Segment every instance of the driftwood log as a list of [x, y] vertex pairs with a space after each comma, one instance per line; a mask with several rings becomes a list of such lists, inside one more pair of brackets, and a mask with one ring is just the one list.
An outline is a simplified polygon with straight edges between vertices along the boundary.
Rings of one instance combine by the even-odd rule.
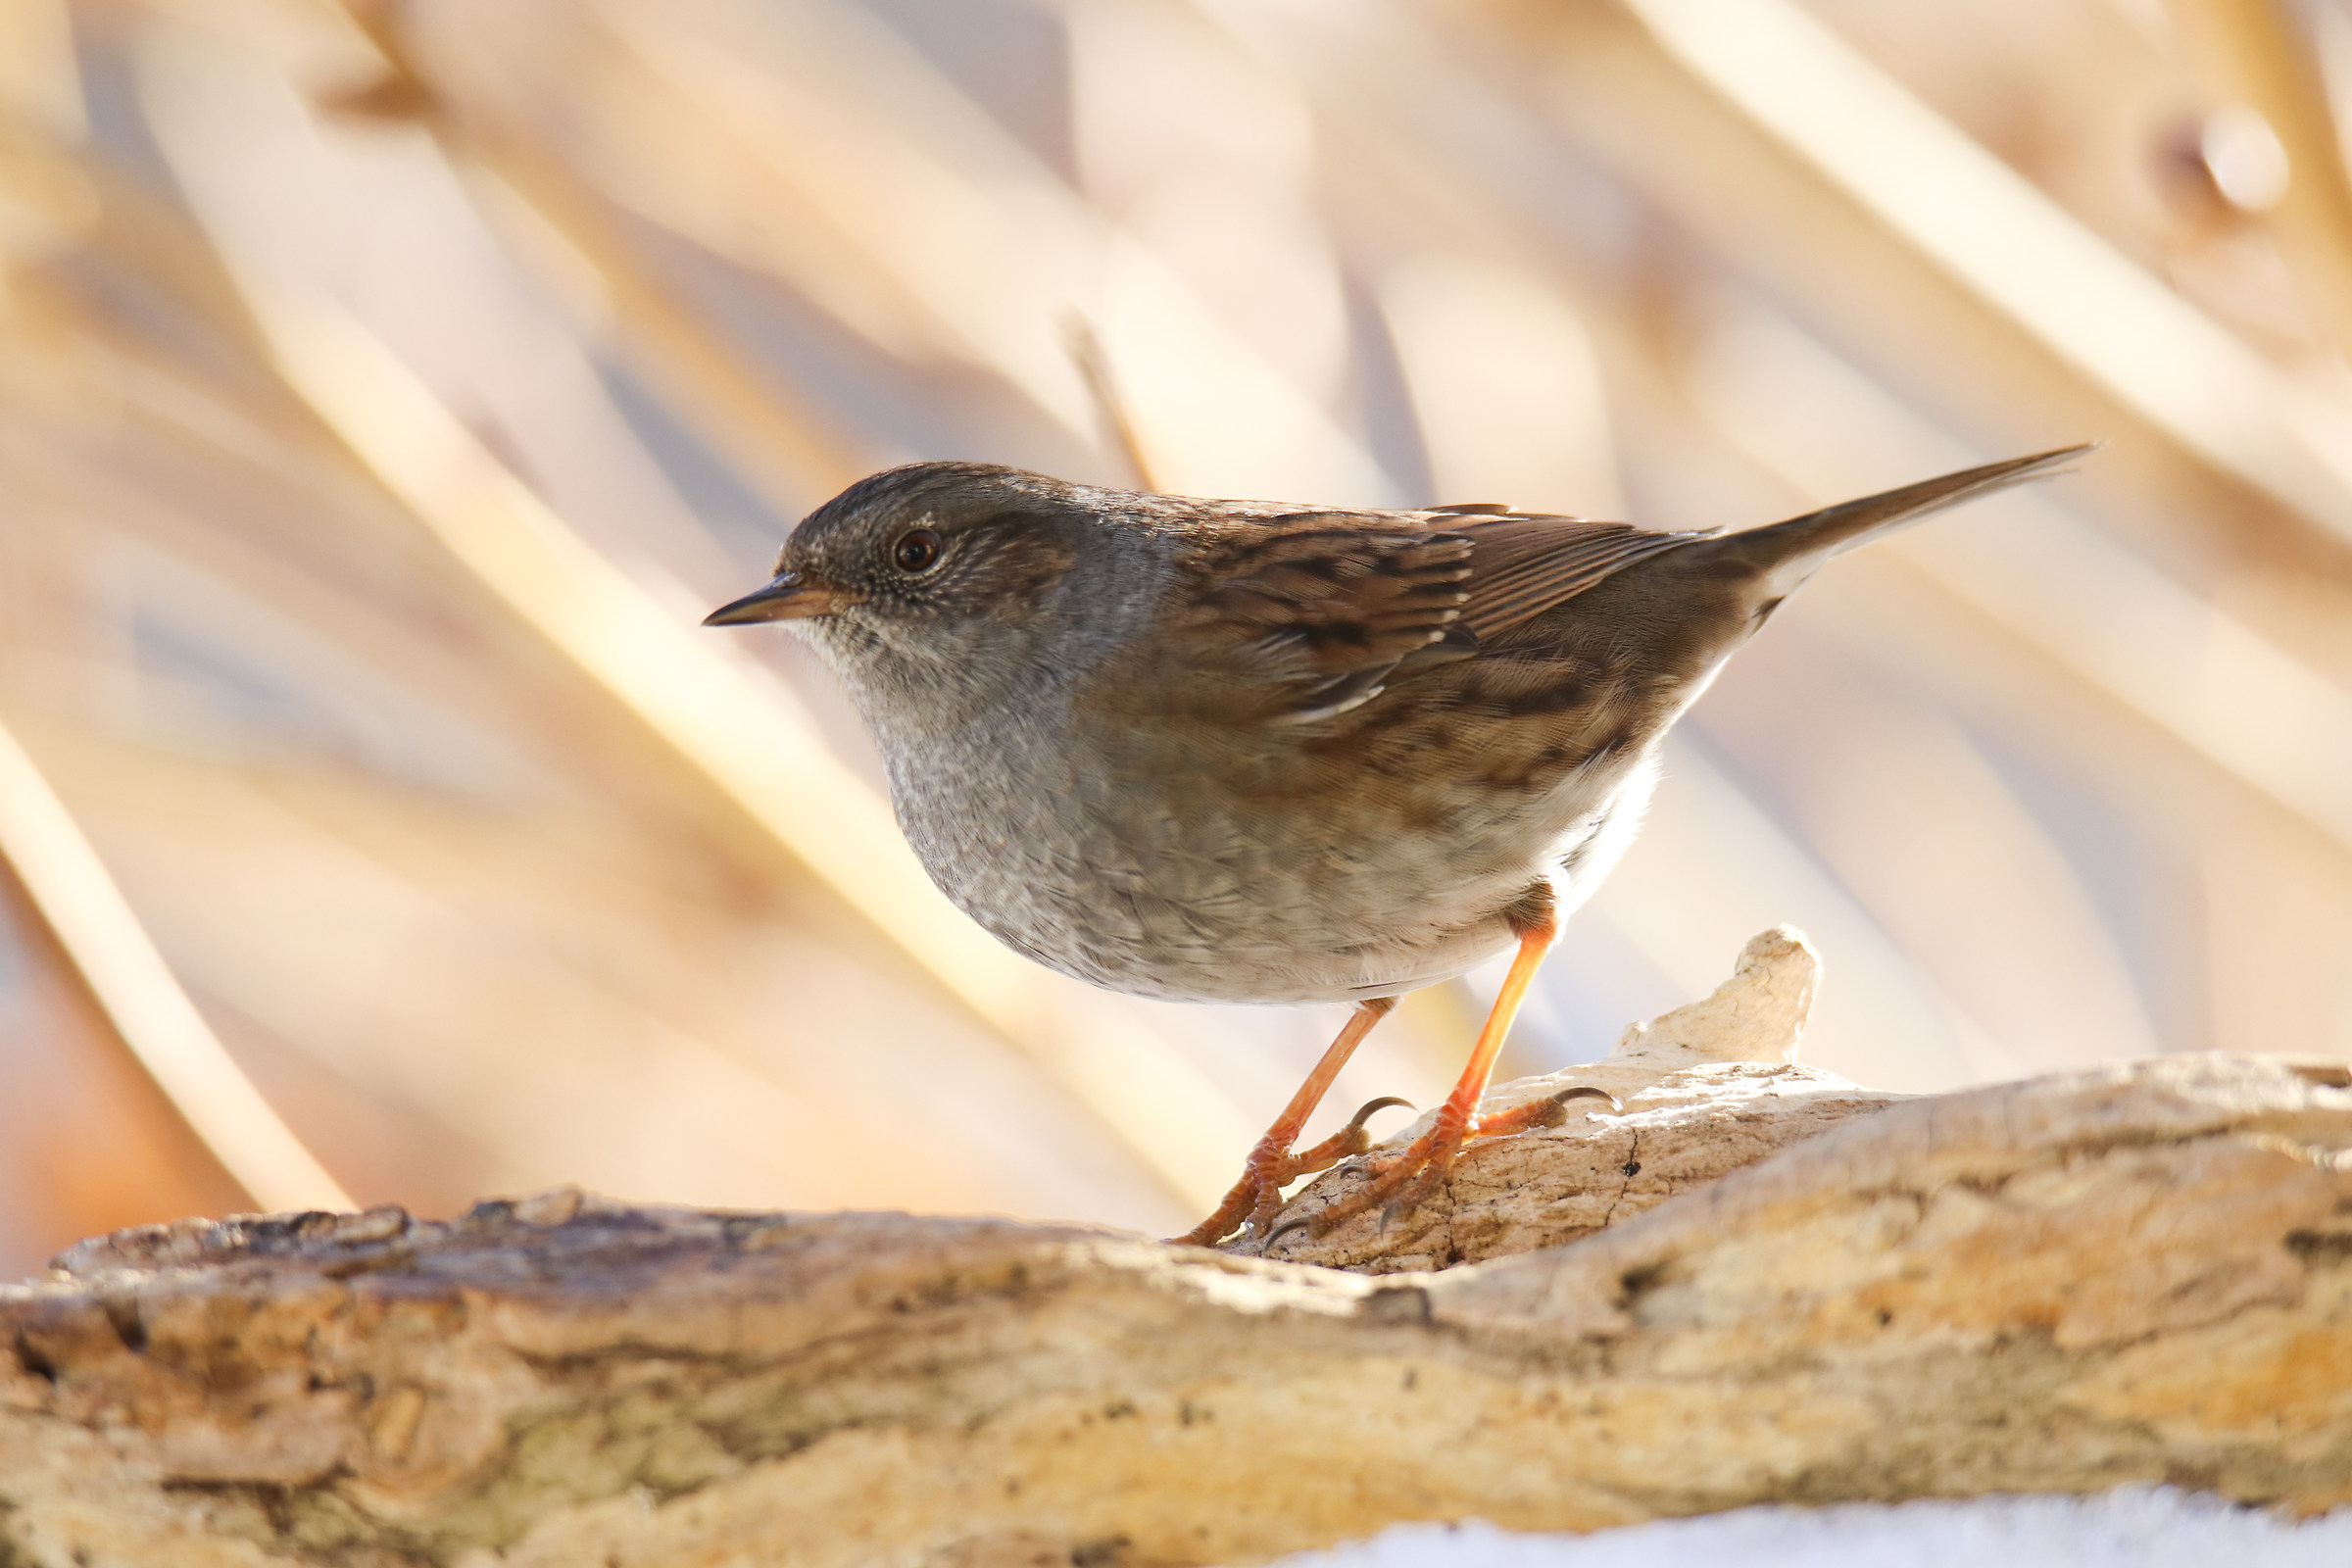
[[[882, 1214], [768, 1215], [620, 1206], [568, 1192], [486, 1204], [448, 1224], [381, 1210], [175, 1223], [80, 1244], [43, 1280], [0, 1292], [0, 1565], [546, 1565], [1245, 1563], [1370, 1533], [1396, 1520], [1480, 1516], [1516, 1528], [1584, 1529], [1752, 1503], [2087, 1490], [2157, 1479], [2307, 1513], [2352, 1499], [2352, 1094], [2340, 1069], [2182, 1056], [1926, 1099], [1875, 1095], [1786, 1060], [1812, 987], [1812, 957], [1785, 934], [1767, 934], [1717, 997], [1633, 1032], [1610, 1061], [1580, 1071], [1625, 1106], [1472, 1152], [1419, 1218], [1279, 1234], [1265, 1259], [1075, 1227]], [[1300, 1196], [1299, 1213], [1361, 1177], [1343, 1168]]]

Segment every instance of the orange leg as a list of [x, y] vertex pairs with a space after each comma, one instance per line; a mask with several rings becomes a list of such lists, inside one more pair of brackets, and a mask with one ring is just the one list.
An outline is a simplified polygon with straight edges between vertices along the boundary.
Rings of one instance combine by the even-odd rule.
[[1281, 1187], [1298, 1176], [1323, 1170], [1348, 1154], [1363, 1152], [1371, 1143], [1362, 1125], [1372, 1111], [1404, 1102], [1391, 1098], [1374, 1101], [1363, 1107], [1339, 1134], [1298, 1156], [1291, 1147], [1340, 1071], [1376, 1023], [1396, 1004], [1393, 997], [1362, 1002], [1280, 1116], [1249, 1156], [1243, 1175], [1212, 1215], [1185, 1236], [1175, 1239], [1178, 1245], [1209, 1246], [1223, 1239], [1248, 1216], [1262, 1234], [1280, 1201]]
[[1397, 1157], [1378, 1163], [1369, 1182], [1314, 1215], [1312, 1231], [1319, 1235], [1347, 1219], [1386, 1202], [1390, 1216], [1415, 1207], [1441, 1183], [1467, 1138], [1516, 1132], [1564, 1120], [1563, 1102], [1585, 1096], [1611, 1100], [1602, 1090], [1580, 1089], [1482, 1118], [1475, 1113], [1508, 1030], [1543, 960], [1557, 936], [1558, 922], [1546, 909], [1529, 919], [1521, 934], [1520, 947], [1463, 1073], [1430, 1128]]

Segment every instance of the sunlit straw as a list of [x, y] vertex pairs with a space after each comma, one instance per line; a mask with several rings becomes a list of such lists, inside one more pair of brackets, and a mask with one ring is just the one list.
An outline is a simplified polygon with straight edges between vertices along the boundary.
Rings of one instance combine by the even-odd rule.
[[2121, 253], [2001, 161], [1918, 100], [1813, 18], [1785, 0], [1625, 0], [1679, 61], [1959, 280], [1997, 306], [2048, 348], [2185, 448], [2344, 536], [2352, 537], [2352, 450], [2347, 434], [2249, 348]]
[[74, 820], [14, 737], [0, 727], [0, 857], [13, 871], [34, 912], [70, 961], [110, 1030], [167, 1096], [198, 1137], [258, 1204], [268, 1210], [351, 1209], [355, 1203], [265, 1100], [199, 1014]]

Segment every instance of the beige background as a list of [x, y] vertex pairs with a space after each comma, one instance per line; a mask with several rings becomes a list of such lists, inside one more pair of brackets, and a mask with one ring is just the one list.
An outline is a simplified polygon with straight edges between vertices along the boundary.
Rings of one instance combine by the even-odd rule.
[[[1492, 499], [1677, 527], [1753, 522], [1968, 462], [2095, 437], [2111, 443], [2076, 478], [1951, 516], [1837, 565], [1732, 667], [1678, 734], [1648, 832], [1558, 951], [1504, 1071], [1539, 1071], [1602, 1054], [1623, 1025], [1711, 988], [1748, 934], [1783, 919], [1809, 931], [1829, 966], [1807, 1057], [1888, 1089], [1940, 1088], [2116, 1056], [2221, 1047], [2352, 1054], [2352, 220], [2331, 94], [2352, 90], [2352, 12], [2215, 0], [1446, 2], [1442, 0], [743, 0], [339, 6], [303, 0], [0, 0], [0, 713], [225, 1054], [169, 1094], [81, 999], [74, 969], [21, 906], [0, 942], [0, 1274], [19, 1275], [77, 1234], [249, 1202], [270, 1136], [204, 1111], [190, 1082], [248, 1081], [344, 1193], [430, 1211], [568, 1180], [641, 1200], [1008, 1211], [1167, 1230], [1191, 1222], [1338, 1022], [1324, 1011], [1158, 1007], [1010, 977], [891, 860], [855, 722], [784, 633], [695, 633], [700, 612], [757, 583], [789, 522], [859, 472], [912, 457], [982, 457], [1112, 483], [1131, 475], [1066, 349], [1069, 318], [1090, 321], [1158, 481], [1194, 493], [1373, 504]], [[1443, 1092], [1493, 974], [1404, 1008], [1350, 1067], [1332, 1103]]]

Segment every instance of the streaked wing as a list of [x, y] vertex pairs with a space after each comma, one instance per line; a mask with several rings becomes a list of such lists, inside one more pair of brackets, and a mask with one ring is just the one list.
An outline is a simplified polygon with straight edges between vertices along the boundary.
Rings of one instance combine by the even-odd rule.
[[1409, 516], [1346, 513], [1289, 515], [1227, 537], [1200, 565], [1207, 587], [1194, 602], [1181, 635], [1212, 660], [1264, 683], [1273, 702], [1256, 715], [1280, 722], [1302, 722], [1331, 715], [1369, 701], [1400, 660], [1441, 640], [1467, 603], [1472, 548], [1466, 537]]
[[1564, 516], [1508, 514], [1496, 516], [1465, 516], [1447, 526], [1472, 542], [1471, 572], [1459, 625], [1483, 640], [1559, 605], [1632, 564], [1697, 539], [1714, 536], [1712, 532], [1660, 533], [1622, 523], [1598, 522]]
[[1186, 616], [1180, 636], [1199, 654], [1203, 673], [1222, 669], [1253, 696], [1236, 710], [1231, 686], [1219, 700], [1227, 716], [1298, 724], [1335, 716], [1373, 699], [1396, 670], [1476, 656], [1479, 643], [1566, 601], [1635, 562], [1708, 534], [1653, 532], [1622, 523], [1512, 514], [1494, 504], [1466, 504], [1410, 514], [1316, 513], [1265, 518], [1226, 534], [1195, 564], [1204, 587]]

